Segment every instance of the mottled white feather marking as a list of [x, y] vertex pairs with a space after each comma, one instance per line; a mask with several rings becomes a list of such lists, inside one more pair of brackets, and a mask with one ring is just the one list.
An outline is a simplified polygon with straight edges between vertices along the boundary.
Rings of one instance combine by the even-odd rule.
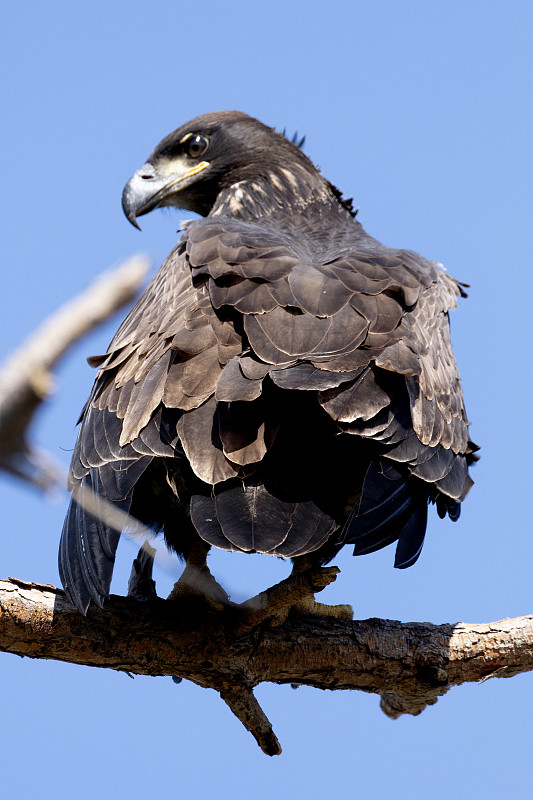
[[294, 174], [289, 170], [285, 168], [281, 168], [281, 173], [285, 176], [292, 188], [296, 190], [298, 187], [298, 182]]
[[270, 172], [270, 179], [273, 186], [280, 191], [282, 191], [283, 190], [283, 186], [279, 178], [274, 172]]

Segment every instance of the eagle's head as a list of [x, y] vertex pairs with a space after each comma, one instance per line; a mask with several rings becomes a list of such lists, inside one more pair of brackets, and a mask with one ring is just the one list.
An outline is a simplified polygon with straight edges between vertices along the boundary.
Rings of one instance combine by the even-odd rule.
[[189, 210], [205, 216], [210, 212], [222, 191], [242, 181], [268, 182], [273, 170], [280, 170], [295, 177], [294, 184], [302, 181], [307, 185], [311, 180], [322, 186], [327, 183], [297, 144], [252, 117], [238, 111], [220, 111], [199, 116], [165, 137], [153, 151], [144, 165], [136, 171], [124, 188], [122, 202], [125, 215], [134, 226], [138, 227], [137, 218], [159, 207], [172, 206]]

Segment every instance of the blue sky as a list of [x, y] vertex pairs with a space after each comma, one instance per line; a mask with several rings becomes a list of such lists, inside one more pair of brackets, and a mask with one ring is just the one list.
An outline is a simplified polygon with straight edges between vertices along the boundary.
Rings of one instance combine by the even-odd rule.
[[[366, 230], [389, 245], [413, 249], [445, 265], [451, 274], [473, 286], [451, 321], [474, 440], [482, 445], [482, 459], [473, 472], [476, 483], [456, 524], [431, 518], [423, 556], [412, 570], [394, 571], [392, 550], [353, 560], [348, 550], [336, 560], [343, 572], [322, 597], [327, 602], [352, 602], [358, 616], [411, 620], [484, 622], [533, 612], [530, 494], [531, 310], [532, 54], [533, 5], [521, 1], [461, 0], [340, 0], [331, 6], [316, 2], [214, 3], [93, 1], [89, 4], [29, 1], [1, 11], [2, 149], [4, 189], [1, 194], [3, 278], [0, 354], [5, 357], [35, 325], [102, 271], [137, 251], [149, 253], [156, 269], [176, 241], [179, 214], [158, 212], [144, 218], [141, 234], [123, 218], [119, 202], [124, 183], [164, 135], [199, 113], [225, 108], [241, 109], [274, 126], [307, 135], [305, 151], [355, 203]], [[377, 696], [264, 685], [256, 691], [282, 743], [283, 756], [269, 760], [213, 692], [167, 679], [129, 678], [113, 672], [1, 655], [3, 740], [0, 757], [3, 792], [59, 798], [136, 797], [246, 798], [347, 796], [421, 798], [528, 796], [530, 792], [533, 679], [530, 675], [456, 688], [420, 716], [390, 721], [380, 712]], [[0, 482], [3, 527], [0, 574], [57, 584], [56, 552], [66, 501], [46, 502], [5, 477]], [[57, 392], [34, 427], [36, 440], [67, 465], [75, 436], [75, 422], [94, 378], [84, 357], [104, 350], [118, 323], [117, 318], [76, 347], [58, 371]], [[216, 554], [212, 568], [237, 601], [286, 576], [288, 567], [273, 558]], [[121, 543], [113, 591], [124, 594], [135, 548]], [[157, 574], [159, 592], [164, 595], [178, 574], [178, 567]]]

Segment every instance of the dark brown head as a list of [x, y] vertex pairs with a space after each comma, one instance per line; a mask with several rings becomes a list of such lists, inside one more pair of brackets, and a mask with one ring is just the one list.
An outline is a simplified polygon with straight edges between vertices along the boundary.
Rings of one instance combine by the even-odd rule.
[[238, 111], [220, 111], [199, 116], [164, 138], [151, 154], [146, 162], [133, 176], [123, 190], [122, 203], [125, 215], [132, 224], [139, 228], [136, 218], [161, 206], [173, 206], [189, 210], [205, 216], [210, 212], [221, 192], [242, 181], [268, 182], [274, 172], [290, 174], [287, 185], [293, 184], [294, 192], [298, 191], [298, 180], [308, 189], [313, 182], [322, 189], [327, 183], [297, 145], [252, 117]]

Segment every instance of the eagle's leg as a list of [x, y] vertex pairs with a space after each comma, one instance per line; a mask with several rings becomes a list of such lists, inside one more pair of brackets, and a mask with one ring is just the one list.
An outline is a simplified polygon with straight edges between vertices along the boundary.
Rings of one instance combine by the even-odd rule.
[[157, 597], [155, 582], [153, 579], [153, 567], [156, 550], [150, 546], [149, 542], [145, 540], [138, 553], [136, 558], [133, 563], [128, 585], [128, 596], [144, 602], [152, 600]]
[[[345, 604], [330, 605], [317, 602], [312, 591], [299, 599], [292, 605], [292, 609], [298, 613], [324, 617], [330, 617], [349, 620], [353, 619], [353, 609], [351, 605]], [[293, 560], [293, 567], [291, 575], [295, 577], [311, 569], [316, 569], [316, 565], [313, 562], [312, 556], [308, 555], [297, 556]]]
[[238, 615], [238, 626], [241, 632], [245, 632], [265, 622], [272, 626], [283, 624], [291, 610], [307, 615], [326, 616], [352, 620], [353, 612], [350, 605], [331, 606], [315, 602], [314, 592], [321, 591], [335, 579], [340, 570], [336, 567], [324, 567], [313, 565], [312, 560], [298, 557], [290, 576], [277, 584], [234, 608]]
[[167, 599], [173, 600], [192, 595], [203, 597], [212, 609], [221, 611], [230, 604], [230, 600], [226, 592], [214, 578], [207, 565], [207, 556], [210, 546], [201, 540], [192, 541], [187, 557], [185, 569]]

